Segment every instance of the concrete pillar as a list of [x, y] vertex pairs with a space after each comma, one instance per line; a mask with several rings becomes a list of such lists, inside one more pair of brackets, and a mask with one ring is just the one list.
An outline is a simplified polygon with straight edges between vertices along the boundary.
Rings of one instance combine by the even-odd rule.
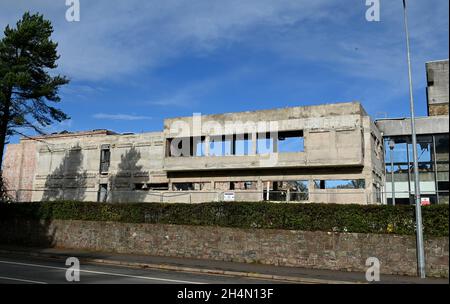
[[251, 155], [256, 155], [257, 151], [257, 133], [255, 132], [251, 134], [252, 146]]
[[271, 133], [271, 137], [273, 148], [273, 153], [278, 153], [278, 138], [276, 137], [272, 137], [273, 135], [277, 135], [275, 134], [272, 135]]
[[373, 180], [372, 179], [374, 177], [367, 179], [366, 177], [365, 180], [365, 196], [366, 204], [370, 204], [373, 203], [374, 194], [374, 190], [375, 190], [373, 186], [372, 182], [367, 183], [367, 181]]
[[[231, 133], [231, 135], [225, 135], [224, 137], [224, 141], [223, 143], [224, 147], [223, 147], [225, 151], [224, 155], [228, 155], [227, 153], [228, 151], [229, 152], [229, 156], [230, 155], [234, 155], [233, 150], [234, 152], [234, 137]], [[229, 151], [226, 150], [226, 142], [230, 142], [230, 149]]]
[[210, 137], [208, 134], [205, 138], [205, 152], [204, 150], [205, 156], [209, 156], [210, 152]]
[[312, 199], [314, 196], [315, 195], [310, 193], [315, 191], [314, 185], [314, 181], [313, 179], [309, 179], [308, 182], [308, 202], [312, 202]]

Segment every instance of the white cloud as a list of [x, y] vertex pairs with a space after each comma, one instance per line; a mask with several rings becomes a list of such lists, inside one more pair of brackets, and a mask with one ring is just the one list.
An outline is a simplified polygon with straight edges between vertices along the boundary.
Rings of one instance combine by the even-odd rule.
[[77, 80], [94, 80], [115, 79], [164, 64], [167, 60], [189, 52], [200, 53], [209, 52], [223, 45], [244, 41], [249, 32], [263, 26], [280, 26], [307, 18], [317, 18], [321, 16], [320, 12], [329, 1], [321, 0], [291, 0], [277, 1], [263, 0], [197, 1], [193, 0], [177, 1], [173, 0], [165, 1], [109, 1], [104, 0], [92, 1], [81, 1], [81, 21], [69, 23], [64, 19], [66, 8], [63, 0], [38, 0], [22, 2], [14, 0], [5, 0], [0, 5], [0, 20], [13, 24], [25, 10], [39, 11], [52, 20], [55, 28], [54, 39], [59, 42], [59, 50], [61, 54], [60, 66], [62, 71]]
[[[356, 93], [369, 89], [368, 96], [381, 96], [385, 103], [395, 96], [403, 95], [406, 81], [406, 69], [403, 21], [401, 1], [381, 1], [381, 22], [365, 22], [365, 1], [297, 0], [237, 0], [221, 1], [217, 0], [117, 1], [104, 0], [90, 1], [81, 0], [81, 21], [70, 23], [64, 19], [66, 7], [63, 0], [39, 0], [29, 1], [3, 0], [0, 4], [0, 23], [14, 23], [26, 9], [38, 10], [53, 21], [55, 28], [55, 40], [59, 42], [61, 71], [76, 80], [100, 81], [123, 80], [127, 76], [154, 69], [184, 55], [213, 55], [216, 50], [226, 47], [238, 45], [256, 52], [271, 52], [273, 60], [293, 65], [306, 62], [323, 66], [343, 76], [385, 82], [382, 96], [379, 88], [361, 88], [349, 83], [341, 89]], [[449, 54], [442, 50], [448, 49], [448, 0], [430, 0], [426, 1], [409, 1], [409, 10], [414, 80], [416, 88], [425, 85], [424, 61], [445, 58]], [[205, 94], [208, 89], [195, 84], [179, 88], [175, 92], [149, 102], [154, 105], [184, 105]], [[369, 102], [377, 101], [373, 97]]]
[[149, 120], [153, 117], [136, 115], [124, 114], [111, 114], [101, 113], [97, 113], [92, 116], [92, 117], [97, 119], [114, 120], [134, 121], [139, 120]]

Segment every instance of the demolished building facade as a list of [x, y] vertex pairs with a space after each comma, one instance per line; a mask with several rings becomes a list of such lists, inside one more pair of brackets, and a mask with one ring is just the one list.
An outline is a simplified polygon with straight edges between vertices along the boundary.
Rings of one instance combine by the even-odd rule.
[[[202, 115], [165, 119], [162, 131], [136, 134], [119, 134], [106, 130], [97, 130], [85, 132], [66, 132], [31, 138], [22, 138], [18, 144], [8, 144], [2, 172], [11, 195], [17, 201], [73, 200], [111, 202], [173, 202], [190, 203], [224, 201], [264, 201], [380, 204], [392, 202], [394, 182], [407, 193], [396, 195], [406, 203], [411, 202], [412, 160], [408, 158], [410, 141], [410, 121], [406, 119], [384, 119], [373, 121], [359, 102], [339, 103], [212, 115]], [[430, 155], [422, 163], [423, 189], [434, 203], [448, 203], [448, 61], [427, 63], [428, 86], [427, 91], [429, 116], [418, 119], [419, 148]], [[396, 161], [394, 168], [389, 167], [387, 140], [396, 140], [398, 145], [396, 152], [405, 150], [405, 161]], [[447, 88], [441, 79], [446, 70]], [[391, 169], [395, 171], [397, 180], [392, 179]]]

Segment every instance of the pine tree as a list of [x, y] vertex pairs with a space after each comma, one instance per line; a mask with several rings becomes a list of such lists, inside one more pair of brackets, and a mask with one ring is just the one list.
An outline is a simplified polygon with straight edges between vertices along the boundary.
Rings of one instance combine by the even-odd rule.
[[16, 24], [16, 28], [11, 28], [8, 24], [4, 31], [4, 36], [0, 41], [0, 168], [1, 170], [5, 143], [9, 135], [20, 134], [23, 128], [30, 128], [40, 134], [44, 133], [43, 129], [50, 124], [68, 119], [67, 115], [51, 104], [60, 102], [58, 92], [60, 87], [70, 81], [64, 76], [59, 75], [53, 76], [49, 72], [57, 67], [56, 62], [59, 58], [57, 51], [57, 44], [50, 39], [53, 29], [50, 21], [44, 19], [43, 15], [26, 12]]

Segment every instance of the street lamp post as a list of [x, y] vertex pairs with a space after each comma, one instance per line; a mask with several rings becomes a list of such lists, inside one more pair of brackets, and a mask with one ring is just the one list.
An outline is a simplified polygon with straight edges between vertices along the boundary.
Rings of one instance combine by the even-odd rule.
[[406, 5], [406, 0], [403, 0], [404, 24], [406, 37], [407, 59], [408, 68], [409, 86], [410, 107], [411, 117], [411, 127], [413, 152], [414, 174], [414, 180], [416, 225], [416, 236], [418, 271], [419, 276], [422, 278], [426, 278], [425, 264], [425, 260], [423, 238], [422, 217], [421, 206], [420, 191], [418, 167], [417, 152], [417, 143], [415, 127], [415, 122], [414, 105], [412, 83], [411, 67], [409, 38]]
[[394, 139], [393, 141], [392, 138], [389, 142], [390, 153], [391, 165], [391, 181], [392, 199], [392, 205], [395, 206], [395, 190], [394, 173], [394, 163], [393, 159], [394, 155], [393, 152], [395, 145]]

